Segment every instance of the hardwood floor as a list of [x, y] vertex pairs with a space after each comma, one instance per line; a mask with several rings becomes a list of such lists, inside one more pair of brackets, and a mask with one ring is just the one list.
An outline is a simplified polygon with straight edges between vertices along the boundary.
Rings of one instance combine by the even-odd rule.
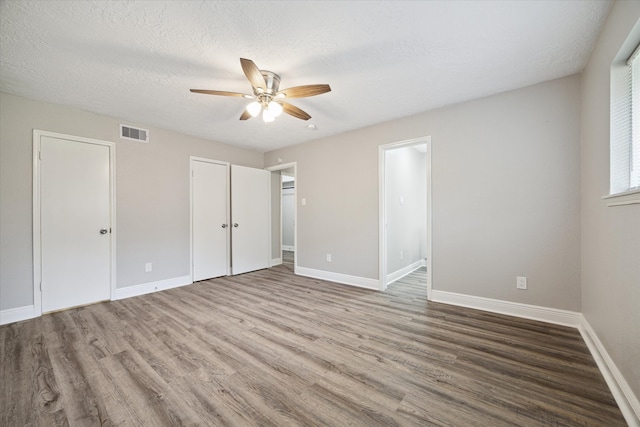
[[0, 327], [1, 380], [0, 387], [0, 426], [44, 425], [104, 426], [117, 425], [344, 426], [410, 425], [447, 426], [625, 426], [622, 415], [578, 332], [574, 329], [451, 306], [427, 302], [424, 274], [417, 272], [390, 286], [385, 294], [291, 275], [289, 263], [271, 269], [201, 282], [189, 286], [123, 300], [82, 307]]

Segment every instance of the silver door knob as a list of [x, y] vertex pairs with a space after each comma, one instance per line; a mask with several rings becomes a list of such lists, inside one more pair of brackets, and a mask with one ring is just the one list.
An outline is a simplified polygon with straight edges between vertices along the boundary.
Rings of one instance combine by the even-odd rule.
[[105, 235], [103, 234], [107, 234], [108, 230], [103, 228], [104, 229], [100, 229], [100, 234]]
[[226, 224], [222, 224], [221, 226], [224, 230], [225, 227], [226, 229], [228, 225]]
[[235, 228], [237, 228], [239, 226], [238, 223], [234, 223], [233, 226]]

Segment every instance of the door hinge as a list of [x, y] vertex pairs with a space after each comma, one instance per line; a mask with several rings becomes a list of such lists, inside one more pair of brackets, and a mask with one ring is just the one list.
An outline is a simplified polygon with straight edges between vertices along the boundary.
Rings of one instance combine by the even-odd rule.
[[40, 150], [38, 153], [38, 158], [41, 162], [42, 160], [42, 154]]
[[42, 292], [42, 280], [40, 283], [40, 292]]

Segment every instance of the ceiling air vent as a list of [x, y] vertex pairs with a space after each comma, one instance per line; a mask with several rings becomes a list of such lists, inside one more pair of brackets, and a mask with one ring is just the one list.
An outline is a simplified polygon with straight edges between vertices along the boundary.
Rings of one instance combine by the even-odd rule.
[[149, 141], [149, 131], [145, 129], [137, 128], [120, 124], [120, 138], [148, 143]]

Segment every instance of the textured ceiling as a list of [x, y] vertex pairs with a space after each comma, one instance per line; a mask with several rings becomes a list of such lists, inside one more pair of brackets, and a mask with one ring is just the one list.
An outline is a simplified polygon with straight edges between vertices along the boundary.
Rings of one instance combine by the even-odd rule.
[[[48, 1], [2, 0], [0, 4], [0, 91], [122, 118], [138, 126], [151, 125], [195, 136], [264, 151], [340, 133], [427, 110], [576, 73], [583, 68], [611, 5], [608, 1], [401, 1], [306, 2], [158, 1]], [[248, 100], [189, 93], [189, 88], [212, 89], [250, 93], [251, 88], [241, 69], [239, 57], [252, 59], [259, 67], [281, 75], [281, 88], [307, 84], [330, 83], [332, 92], [310, 98], [289, 100], [313, 116], [308, 122], [284, 115], [267, 125], [259, 119], [237, 120]], [[319, 128], [314, 131], [305, 126], [311, 122]]]

